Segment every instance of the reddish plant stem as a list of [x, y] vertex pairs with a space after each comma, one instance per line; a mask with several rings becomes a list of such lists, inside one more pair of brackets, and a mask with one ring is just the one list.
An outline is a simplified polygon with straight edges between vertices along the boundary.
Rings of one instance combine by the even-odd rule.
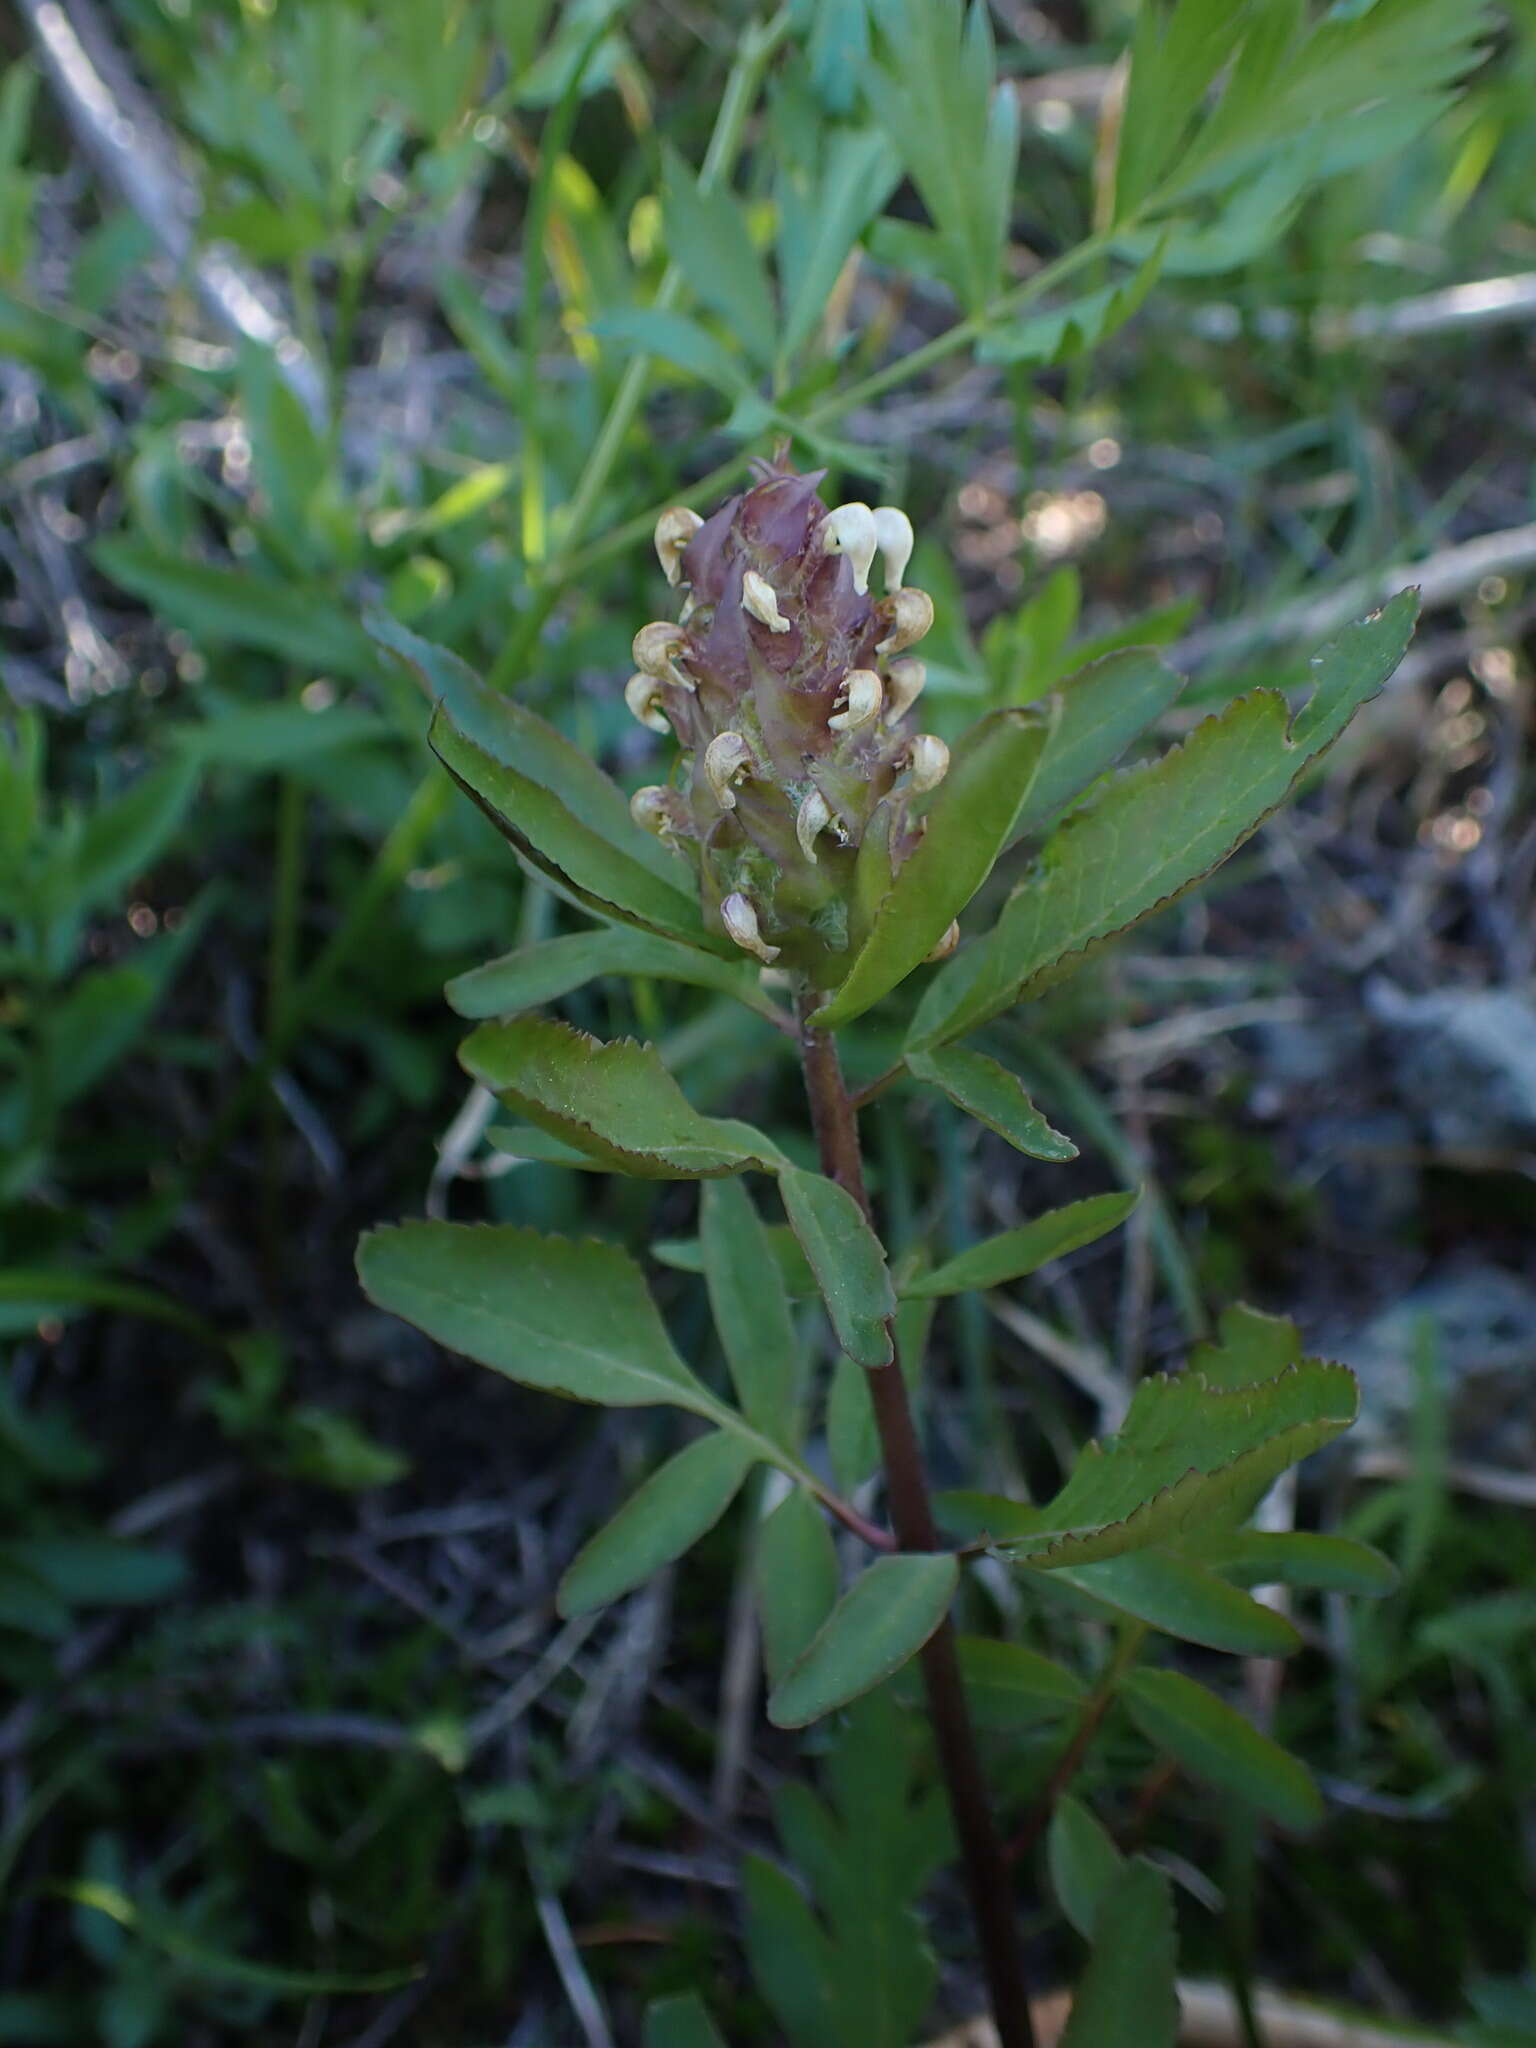
[[[919, 1655], [927, 1703], [960, 1849], [962, 1868], [983, 1962], [1000, 2048], [1035, 2048], [1027, 1985], [1011, 1903], [1011, 1881], [994, 1821], [962, 1685], [952, 1621], [947, 1618]], [[892, 1360], [866, 1374], [881, 1443], [891, 1520], [902, 1551], [929, 1551], [939, 1548], [924, 1463], [892, 1335]], [[820, 999], [808, 991], [800, 1000], [800, 1045], [806, 1087], [823, 1170], [870, 1214], [855, 1111], [844, 1080], [833, 1036], [808, 1022]]]
[[1086, 1704], [1066, 1748], [1053, 1769], [1045, 1790], [1019, 1830], [1008, 1842], [1004, 1851], [1005, 1861], [1011, 1866], [1028, 1853], [1050, 1822], [1057, 1803], [1070, 1787], [1113, 1700], [1113, 1690], [1106, 1688], [1095, 1693]]
[[827, 1511], [857, 1537], [871, 1547], [883, 1552], [893, 1552], [898, 1546], [892, 1535], [867, 1519], [850, 1503], [830, 1491], [818, 1491], [816, 1496]]
[[1104, 1719], [1115, 1700], [1121, 1678], [1133, 1660], [1147, 1629], [1142, 1623], [1124, 1626], [1108, 1664], [1084, 1705], [1075, 1728], [1050, 1775], [1044, 1791], [1017, 1834], [1005, 1845], [1004, 1858], [1010, 1866], [1026, 1855], [1049, 1824], [1059, 1799], [1069, 1790]]

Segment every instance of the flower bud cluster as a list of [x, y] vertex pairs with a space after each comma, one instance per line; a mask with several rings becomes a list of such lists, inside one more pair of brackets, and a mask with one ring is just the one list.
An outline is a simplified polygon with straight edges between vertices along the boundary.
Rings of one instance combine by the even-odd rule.
[[633, 640], [636, 671], [624, 690], [629, 710], [650, 729], [673, 734], [681, 750], [670, 781], [638, 790], [631, 805], [636, 821], [697, 861], [706, 920], [753, 956], [829, 987], [841, 978], [891, 880], [922, 834], [912, 803], [938, 786], [949, 764], [943, 741], [909, 729], [926, 678], [923, 663], [907, 654], [933, 624], [931, 598], [903, 582], [913, 545], [912, 525], [900, 509], [848, 503], [829, 510], [817, 495], [818, 475], [799, 475], [763, 464], [758, 482], [705, 519], [680, 506], [661, 515], [655, 549], [668, 582], [683, 594], [679, 619], [645, 625]]

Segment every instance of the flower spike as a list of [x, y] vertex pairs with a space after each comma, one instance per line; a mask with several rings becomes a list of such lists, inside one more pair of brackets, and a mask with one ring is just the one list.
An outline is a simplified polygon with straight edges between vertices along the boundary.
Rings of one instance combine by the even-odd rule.
[[798, 474], [776, 459], [756, 462], [748, 485], [719, 508], [670, 505], [655, 523], [656, 558], [676, 594], [675, 616], [644, 625], [634, 639], [634, 675], [624, 689], [629, 708], [652, 732], [675, 735], [669, 766], [630, 800], [633, 820], [692, 868], [706, 925], [801, 990], [830, 990], [844, 981], [883, 890], [923, 841], [926, 810], [950, 763], [943, 740], [916, 731], [927, 672], [921, 659], [901, 658], [933, 624], [933, 601], [905, 583], [913, 559], [913, 524], [899, 506], [824, 502], [815, 476]]

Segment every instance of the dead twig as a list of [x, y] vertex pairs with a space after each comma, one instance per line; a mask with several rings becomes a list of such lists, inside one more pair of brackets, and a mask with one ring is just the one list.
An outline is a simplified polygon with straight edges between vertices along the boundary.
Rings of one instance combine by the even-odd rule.
[[[1375, 2023], [1367, 2017], [1342, 2014], [1296, 1999], [1276, 1989], [1259, 1989], [1253, 2003], [1266, 2048], [1455, 2048], [1449, 2036], [1420, 2030], [1407, 2033]], [[1238, 2048], [1244, 2036], [1236, 2003], [1226, 1986], [1181, 1980], [1178, 1991], [1181, 2013], [1180, 2048]], [[1061, 2038], [1071, 2011], [1070, 1993], [1062, 1991], [1031, 2002], [1039, 2048], [1052, 2048]], [[997, 2036], [989, 2019], [978, 2018], [928, 2043], [926, 2048], [997, 2048]]]
[[[1468, 1461], [1453, 1460], [1445, 1468], [1446, 1483], [1451, 1487], [1479, 1499], [1527, 1508], [1536, 1508], [1536, 1476]], [[1400, 1480], [1414, 1476], [1414, 1461], [1401, 1452], [1383, 1449], [1365, 1452], [1353, 1466], [1354, 1477], [1377, 1480]]]
[[583, 1964], [563, 1908], [554, 1894], [535, 1885], [535, 1904], [542, 1931], [568, 2002], [589, 2048], [614, 2048], [613, 2038], [605, 2012]]
[[1175, 650], [1175, 665], [1192, 669], [1216, 659], [1285, 642], [1301, 644], [1318, 641], [1361, 614], [1378, 608], [1401, 591], [1415, 586], [1420, 590], [1423, 609], [1427, 613], [1475, 590], [1486, 578], [1511, 574], [1536, 567], [1536, 523], [1485, 534], [1442, 549], [1414, 564], [1399, 564], [1343, 583], [1320, 597], [1285, 605], [1266, 617], [1237, 619], [1212, 626], [1186, 637]]
[[134, 81], [98, 17], [84, 12], [78, 0], [68, 9], [57, 0], [19, 0], [41, 61], [65, 118], [101, 174], [148, 227], [177, 270], [188, 269], [207, 311], [230, 334], [270, 352], [284, 380], [317, 423], [326, 411], [320, 371], [261, 280], [228, 250], [197, 247], [194, 225], [198, 202], [194, 186], [178, 164], [174, 140]]

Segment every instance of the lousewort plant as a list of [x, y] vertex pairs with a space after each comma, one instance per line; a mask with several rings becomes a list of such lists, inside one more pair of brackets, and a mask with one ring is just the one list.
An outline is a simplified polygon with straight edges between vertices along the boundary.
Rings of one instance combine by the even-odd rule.
[[[916, 1662], [1000, 2041], [1015, 2048], [1033, 2039], [1015, 1915], [1039, 1843], [1062, 1910], [1091, 1944], [1068, 2037], [1073, 2048], [1172, 2048], [1176, 2023], [1172, 1898], [1157, 1866], [1122, 1854], [1068, 1790], [1112, 1704], [1174, 1763], [1284, 1828], [1311, 1826], [1321, 1807], [1308, 1772], [1218, 1694], [1142, 1653], [1169, 1636], [1240, 1655], [1282, 1655], [1299, 1641], [1285, 1616], [1242, 1590], [1257, 1581], [1378, 1592], [1391, 1573], [1374, 1551], [1338, 1538], [1244, 1527], [1277, 1476], [1351, 1423], [1357, 1390], [1345, 1368], [1306, 1357], [1294, 1325], [1237, 1307], [1180, 1372], [1136, 1385], [1113, 1437], [1084, 1451], [1054, 1498], [1026, 1501], [968, 1492], [933, 1503], [912, 1405], [922, 1318], [936, 1300], [1011, 1282], [1122, 1222], [1134, 1190], [1076, 1200], [936, 1265], [888, 1260], [861, 1166], [858, 1107], [887, 1086], [933, 1091], [1037, 1161], [1075, 1157], [1003, 1063], [963, 1041], [1196, 882], [1252, 834], [1395, 669], [1413, 627], [1411, 593], [1349, 630], [1315, 659], [1312, 692], [1294, 714], [1276, 691], [1258, 688], [1196, 724], [1174, 748], [1116, 775], [1117, 758], [1175, 697], [1180, 681], [1147, 651], [1114, 653], [1071, 678], [1047, 707], [993, 711], [950, 748], [921, 727], [929, 598], [905, 582], [913, 530], [898, 509], [822, 502], [816, 479], [764, 463], [754, 484], [706, 519], [679, 507], [660, 518], [655, 545], [678, 615], [639, 627], [626, 701], [669, 758], [632, 799], [550, 725], [389, 621], [374, 630], [435, 700], [430, 741], [447, 769], [556, 893], [600, 920], [592, 930], [536, 943], [459, 979], [449, 995], [476, 1024], [462, 1063], [520, 1122], [490, 1134], [509, 1153], [653, 1179], [702, 1181], [699, 1253], [730, 1382], [722, 1388], [675, 1347], [636, 1260], [618, 1246], [509, 1226], [410, 1221], [368, 1235], [358, 1261], [367, 1294], [449, 1347], [535, 1388], [613, 1407], [670, 1403], [697, 1426], [566, 1571], [558, 1599], [566, 1615], [619, 1599], [718, 1524], [756, 1467], [778, 1474], [751, 1533], [771, 1722], [788, 1729], [841, 1716], [875, 1757], [891, 1754], [888, 1700]], [[909, 1914], [933, 1859], [912, 1842], [887, 1858], [802, 1810], [788, 1828], [823, 1920], [775, 1865], [746, 1873], [747, 1942], [765, 1997], [795, 2042], [903, 2048], [923, 2019], [936, 1976]], [[670, 978], [732, 996], [778, 1028], [799, 1056], [821, 1171], [807, 1170], [759, 1128], [695, 1109], [651, 1045], [601, 1042], [548, 1014], [561, 998], [600, 974]], [[1023, 1643], [956, 1637], [952, 1610], [991, 1611], [964, 1583], [981, 1559], [1014, 1572], [1025, 1602], [1062, 1588], [1110, 1625], [1101, 1667], [1087, 1679]], [[972, 1732], [975, 1694], [1058, 1730], [1053, 1759], [1004, 1838]], [[848, 1409], [850, 1384], [872, 1417], [884, 1470], [883, 1517], [828, 1481], [828, 1403]], [[844, 1082], [837, 1036], [879, 1003], [899, 1059], [855, 1099]], [[771, 1184], [824, 1323], [792, 1316], [793, 1274], [745, 1176]], [[1014, 886], [965, 938], [959, 920], [1002, 860]], [[866, 1554], [845, 1585], [830, 1523]], [[657, 2041], [719, 2038], [692, 2011]]]

